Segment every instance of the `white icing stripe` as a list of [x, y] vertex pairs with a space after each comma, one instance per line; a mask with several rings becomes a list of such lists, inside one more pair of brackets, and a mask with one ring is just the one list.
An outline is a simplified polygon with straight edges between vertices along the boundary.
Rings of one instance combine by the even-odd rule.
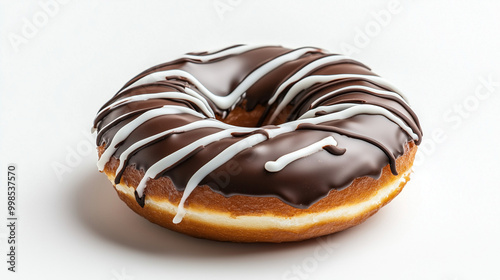
[[201, 62], [205, 62], [223, 57], [225, 56], [234, 55], [240, 54], [246, 52], [256, 49], [264, 47], [265, 46], [256, 46], [240, 45], [242, 46], [237, 46], [226, 50], [220, 51], [217, 50], [212, 53], [199, 55], [191, 54], [186, 54], [182, 56], [182, 58], [189, 59], [200, 60]]
[[275, 92], [273, 96], [269, 99], [268, 104], [273, 104], [276, 100], [283, 90], [291, 84], [301, 79], [310, 72], [321, 66], [334, 62], [336, 62], [349, 58], [342, 55], [332, 55], [317, 59], [313, 61], [306, 65], [293, 75], [283, 82]]
[[276, 172], [280, 171], [285, 167], [292, 162], [304, 157], [311, 155], [324, 149], [322, 148], [330, 145], [337, 146], [337, 143], [333, 136], [329, 136], [319, 141], [308, 146], [293, 152], [287, 154], [280, 157], [275, 161], [268, 161], [265, 165], [265, 169], [270, 172]]
[[[149, 168], [136, 189], [136, 190], [140, 198], [142, 196], [148, 180], [157, 176], [163, 171], [171, 166], [192, 152], [197, 148], [201, 146], [206, 146], [222, 139], [232, 137], [232, 133], [238, 132], [239, 133], [250, 133], [260, 129], [261, 128], [243, 127], [231, 126], [228, 129], [206, 136], [195, 141], [180, 149], [157, 162]], [[274, 129], [266, 130], [270, 139], [278, 135], [294, 131], [296, 127], [293, 125], [288, 125]], [[238, 142], [245, 141], [244, 139]]]
[[202, 128], [214, 128], [227, 129], [235, 127], [213, 119], [203, 119], [201, 120], [186, 124], [186, 125], [171, 129], [162, 132], [143, 139], [138, 141], [122, 152], [119, 159], [120, 161], [119, 166], [116, 171], [114, 175], [119, 174], [124, 166], [125, 161], [129, 156], [131, 154], [141, 147], [162, 137], [169, 134], [185, 132]]
[[97, 164], [99, 171], [103, 170], [106, 164], [117, 149], [117, 145], [126, 139], [132, 132], [134, 130], [145, 122], [151, 119], [162, 115], [175, 114], [190, 114], [201, 118], [205, 118], [203, 115], [191, 109], [185, 107], [179, 106], [166, 105], [160, 108], [155, 109], [145, 112], [135, 119], [121, 128], [114, 136], [111, 142], [108, 147], [101, 156]]
[[142, 196], [148, 180], [157, 176], [161, 172], [168, 168], [192, 152], [197, 148], [201, 146], [205, 146], [222, 139], [232, 137], [231, 133], [238, 132], [253, 132], [256, 128], [237, 127], [228, 129], [206, 136], [195, 141], [182, 148], [162, 159], [154, 164], [149, 168], [136, 189], [136, 190], [140, 198]]
[[134, 102], [143, 101], [151, 99], [177, 99], [190, 101], [200, 108], [206, 116], [216, 118], [211, 108], [204, 103], [199, 99], [187, 94], [179, 92], [162, 92], [160, 93], [140, 94], [124, 98], [117, 101], [111, 104], [102, 110], [97, 114], [99, 114], [107, 110], [115, 109], [117, 107]]
[[399, 99], [406, 104], [408, 104], [404, 98], [400, 95], [390, 91], [381, 90], [370, 87], [364, 86], [352, 85], [354, 86], [350, 86], [344, 87], [328, 93], [315, 100], [311, 103], [310, 107], [314, 107], [319, 103], [320, 103], [329, 98], [339, 93], [340, 92], [351, 92], [358, 91], [371, 92], [375, 94], [375, 95], [390, 96], [394, 97]]
[[[332, 120], [345, 119], [352, 117], [356, 115], [365, 114], [371, 114], [382, 115], [384, 116], [398, 125], [409, 135], [416, 141], [419, 139], [418, 135], [414, 133], [410, 126], [408, 126], [405, 122], [395, 115], [386, 109], [375, 105], [367, 104], [354, 104], [357, 105], [342, 110], [344, 104], [338, 104], [334, 105], [327, 106], [321, 107], [317, 107], [329, 114], [313, 118], [305, 118], [297, 120], [307, 123], [311, 123], [316, 124]], [[331, 116], [334, 118], [327, 118], [327, 120], [323, 120], [323, 118]], [[337, 112], [339, 109], [343, 111]]]
[[386, 88], [390, 89], [395, 92], [401, 95], [405, 99], [406, 99], [398, 90], [384, 79], [380, 77], [372, 75], [348, 74], [338, 74], [334, 75], [315, 75], [306, 77], [294, 84], [289, 90], [286, 94], [282, 101], [278, 105], [276, 109], [273, 113], [270, 119], [270, 122], [273, 122], [278, 115], [299, 93], [303, 90], [315, 84], [319, 83], [330, 82], [338, 80], [353, 78], [357, 78], [368, 81]]
[[[114, 119], [103, 127], [99, 129], [99, 133], [103, 132], [101, 131], [106, 131], [109, 129], [110, 129], [118, 123], [122, 121], [123, 119], [127, 119], [130, 116], [135, 114], [137, 113], [132, 111], [124, 114]], [[101, 123], [99, 122], [97, 125], [98, 125]], [[94, 130], [96, 130], [95, 128]]]
[[317, 112], [323, 111], [327, 113], [331, 113], [341, 111], [355, 106], [359, 106], [361, 104], [351, 103], [342, 103], [338, 104], [330, 105], [326, 106], [322, 106], [311, 109], [307, 111], [297, 119], [300, 120], [304, 119], [313, 118], [315, 117]]
[[177, 213], [173, 220], [173, 224], [177, 224], [181, 222], [186, 212], [184, 208], [184, 204], [187, 198], [191, 193], [206, 176], [214, 170], [219, 167], [224, 163], [228, 161], [236, 155], [242, 151], [266, 140], [266, 136], [260, 134], [256, 134], [248, 137], [230, 146], [223, 151], [198, 170], [190, 179], [187, 184], [180, 202], [177, 209]]
[[256, 82], [268, 73], [287, 62], [296, 60], [307, 52], [316, 51], [318, 50], [314, 48], [301, 48], [280, 56], [266, 63], [250, 73], [233, 91], [225, 96], [216, 95], [207, 89], [204, 85], [188, 72], [181, 70], [169, 70], [154, 72], [141, 78], [125, 88], [121, 91], [124, 91], [132, 87], [164, 80], [168, 77], [180, 77], [185, 79], [194, 84], [197, 88], [205, 97], [210, 99], [219, 109], [226, 110], [235, 104], [236, 104], [240, 97]]
[[211, 107], [206, 99], [207, 98], [205, 98], [197, 92], [187, 87], [185, 87], [184, 90], [185, 93], [190, 95], [202, 101], [205, 105], [210, 111], [212, 115], [216, 115], [215, 114], [212, 109], [212, 107]]

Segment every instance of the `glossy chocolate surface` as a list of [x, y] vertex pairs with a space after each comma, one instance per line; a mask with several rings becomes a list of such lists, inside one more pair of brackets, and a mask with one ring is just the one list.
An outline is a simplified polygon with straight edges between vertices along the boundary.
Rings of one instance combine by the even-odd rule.
[[[266, 128], [252, 132], [235, 132], [231, 136], [194, 149], [191, 154], [157, 175], [169, 177], [179, 191], [183, 190], [194, 174], [229, 146], [243, 140], [256, 132], [266, 136], [266, 140], [240, 152], [204, 177], [200, 183], [226, 196], [236, 195], [263, 196], [277, 197], [286, 203], [299, 208], [306, 208], [328, 194], [331, 189], [342, 189], [350, 185], [354, 179], [365, 176], [378, 178], [384, 166], [391, 164], [392, 173], [397, 174], [394, 164], [395, 159], [403, 154], [406, 143], [414, 140], [418, 144], [421, 140], [422, 133], [416, 116], [402, 98], [378, 94], [378, 91], [395, 91], [384, 85], [355, 76], [350, 78], [317, 83], [305, 88], [292, 99], [287, 110], [282, 111], [291, 122], [311, 109], [338, 104], [370, 104], [388, 111], [407, 125], [419, 137], [415, 140], [396, 123], [383, 115], [369, 112], [316, 124], [303, 123], [296, 126], [295, 130], [270, 138], [267, 134], [276, 124], [262, 123]], [[187, 107], [201, 113], [200, 107], [190, 101], [177, 98], [159, 98], [143, 100], [103, 110], [108, 105], [131, 96], [165, 92], [185, 92], [186, 87], [204, 96], [213, 111], [224, 116], [230, 113], [230, 109], [220, 108], [191, 81], [183, 77], [169, 76], [162, 80], [129, 87], [142, 78], [156, 72], [177, 69], [190, 73], [211, 92], [218, 96], [227, 96], [254, 71], [263, 65], [294, 50], [276, 46], [267, 46], [254, 49], [238, 54], [224, 56], [203, 62], [192, 57], [179, 59], [150, 68], [131, 80], [109, 101], [104, 105], [95, 120], [95, 126], [98, 130], [97, 145], [109, 145], [118, 131], [145, 112], [167, 105]], [[268, 72], [249, 87], [235, 106], [245, 105], [245, 110], [252, 111], [257, 105], [266, 107], [266, 115], [260, 119], [268, 121], [270, 116], [295, 82], [282, 91], [274, 104], [269, 104], [270, 99], [282, 83], [309, 64], [321, 58], [333, 55], [316, 48]], [[131, 166], [146, 171], [157, 162], [198, 139], [219, 132], [222, 128], [206, 127], [180, 133], [172, 133], [148, 143], [127, 157], [125, 166]], [[120, 142], [112, 156], [117, 158], [136, 142], [167, 130], [198, 121], [200, 117], [190, 114], [165, 114], [150, 119], [133, 130], [124, 141]], [[332, 135], [338, 145], [324, 147], [323, 150], [293, 161], [278, 172], [269, 172], [264, 168], [265, 164], [320, 140]], [[346, 58], [336, 62], [323, 64], [306, 73], [304, 77], [342, 74], [375, 75], [369, 68], [354, 60]], [[335, 90], [339, 91], [311, 107], [314, 101]], [[328, 115], [333, 112], [317, 111], [314, 116]], [[355, 85], [375, 90], [351, 89]], [[202, 57], [208, 53], [191, 54]], [[119, 183], [121, 174], [116, 177]]]

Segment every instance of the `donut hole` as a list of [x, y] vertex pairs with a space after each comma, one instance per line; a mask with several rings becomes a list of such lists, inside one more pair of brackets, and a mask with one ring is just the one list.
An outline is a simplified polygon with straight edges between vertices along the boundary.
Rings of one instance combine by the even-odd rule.
[[216, 117], [218, 120], [231, 125], [246, 127], [259, 127], [267, 125], [276, 125], [284, 123], [287, 121], [287, 118], [291, 110], [292, 106], [286, 107], [277, 117], [272, 123], [268, 123], [272, 112], [275, 108], [273, 107], [267, 115], [261, 125], [259, 125], [259, 121], [266, 110], [265, 106], [258, 104], [253, 110], [249, 111], [245, 110], [245, 106], [246, 100], [240, 104], [240, 105], [236, 107], [224, 118], [218, 114]]

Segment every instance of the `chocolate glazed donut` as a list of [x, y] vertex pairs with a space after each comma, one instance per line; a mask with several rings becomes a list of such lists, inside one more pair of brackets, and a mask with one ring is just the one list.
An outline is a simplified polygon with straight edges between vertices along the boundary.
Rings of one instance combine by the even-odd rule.
[[128, 82], [99, 111], [94, 121], [99, 155], [98, 169], [108, 175], [119, 195], [135, 212], [162, 226], [198, 237], [220, 240], [248, 242], [277, 242], [301, 240], [335, 232], [362, 222], [397, 195], [408, 180], [415, 153], [422, 136], [419, 121], [400, 91], [359, 62], [342, 55], [332, 54], [314, 47], [291, 49], [275, 46], [257, 46], [238, 45], [213, 52], [189, 53], [176, 60], [155, 66], [141, 73]]

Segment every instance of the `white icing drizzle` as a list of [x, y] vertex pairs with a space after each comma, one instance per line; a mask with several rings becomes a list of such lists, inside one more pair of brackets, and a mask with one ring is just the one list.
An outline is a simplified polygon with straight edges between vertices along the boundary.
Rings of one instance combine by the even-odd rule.
[[[380, 77], [373, 75], [349, 74], [337, 74], [335, 75], [315, 75], [306, 77], [299, 81], [294, 84], [288, 91], [283, 99], [278, 105], [276, 109], [273, 113], [270, 119], [270, 122], [273, 122], [278, 115], [299, 93], [303, 90], [317, 83], [331, 82], [337, 80], [347, 79], [351, 78], [365, 80], [389, 89], [399, 94], [404, 98], [404, 96], [393, 86], [384, 79]], [[270, 106], [273, 103], [269, 103]], [[273, 99], [276, 100], [277, 98]]]
[[115, 175], [120, 173], [123, 167], [125, 162], [129, 155], [133, 153], [143, 146], [160, 138], [164, 136], [169, 134], [180, 133], [198, 129], [203, 128], [214, 128], [227, 129], [235, 127], [213, 119], [203, 119], [198, 121], [197, 121], [175, 128], [164, 131], [138, 141], [122, 152], [119, 159], [120, 161], [119, 165], [116, 171], [115, 170]]
[[294, 61], [306, 53], [319, 50], [315, 48], [300, 48], [275, 58], [262, 65], [252, 72], [242, 81], [238, 85], [233, 91], [225, 96], [220, 96], [213, 93], [205, 87], [202, 83], [189, 73], [185, 71], [176, 69], [154, 72], [139, 79], [122, 90], [122, 92], [132, 87], [164, 80], [169, 77], [180, 77], [188, 81], [197, 87], [197, 88], [204, 96], [212, 101], [219, 109], [224, 110], [231, 108], [246, 91], [255, 83], [271, 71], [285, 63], [290, 61]]
[[[107, 110], [116, 108], [117, 106], [126, 105], [123, 102], [130, 98], [131, 101], [127, 103], [161, 97], [152, 95], [159, 94], [169, 94], [176, 93], [180, 94], [178, 98], [187, 100], [191, 101], [200, 107], [203, 112], [209, 116], [215, 118], [215, 114], [205, 98], [204, 98], [195, 91], [189, 88], [184, 88], [184, 92], [189, 96], [181, 95], [184, 93], [174, 92], [167, 92], [151, 94], [142, 94], [136, 95], [126, 98], [119, 100], [108, 106], [104, 108], [97, 113], [98, 116]], [[100, 130], [106, 130], [110, 127], [114, 126], [120, 119], [115, 119]], [[91, 129], [91, 133], [95, 132], [101, 120]], [[125, 90], [121, 90], [118, 94], [122, 93]], [[173, 94], [169, 96], [174, 96]]]
[[236, 143], [230, 146], [223, 151], [198, 170], [190, 179], [187, 184], [180, 202], [178, 206], [177, 213], [173, 220], [173, 224], [177, 224], [181, 222], [186, 213], [184, 206], [186, 200], [191, 193], [206, 176], [214, 170], [229, 160], [242, 151], [266, 140], [266, 136], [260, 134], [256, 134], [248, 137], [243, 140]]
[[140, 182], [136, 190], [139, 196], [142, 197], [146, 184], [148, 180], [155, 177], [159, 174], [164, 170], [168, 168], [192, 152], [198, 147], [208, 145], [216, 141], [226, 138], [232, 137], [231, 133], [238, 132], [253, 132], [256, 128], [248, 128], [239, 127], [228, 129], [206, 136], [195, 141], [182, 148], [171, 154], [165, 157], [151, 166], [146, 172], [144, 176]]
[[121, 99], [109, 105], [100, 111], [98, 114], [108, 110], [114, 109], [117, 107], [134, 102], [143, 101], [151, 99], [177, 99], [190, 101], [200, 108], [207, 117], [211, 117], [215, 118], [215, 114], [207, 103], [202, 102], [201, 99], [192, 96], [184, 93], [178, 92], [162, 92], [160, 93], [155, 93], [143, 94], [135, 95]]
[[352, 117], [356, 115], [364, 114], [381, 115], [392, 121], [402, 128], [413, 140], [417, 141], [419, 138], [417, 134], [413, 132], [410, 126], [405, 123], [405, 122], [388, 110], [384, 108], [375, 105], [369, 104], [365, 104], [346, 103], [342, 104], [338, 104], [327, 106], [321, 106], [317, 108], [307, 111], [304, 115], [299, 118], [299, 120], [305, 120], [309, 122], [316, 119], [324, 117], [325, 116], [318, 117], [311, 119], [309, 118], [314, 115], [316, 111], [324, 111], [329, 114], [324, 116], [338, 115], [339, 116], [330, 120], [346, 119]]
[[276, 172], [281, 171], [285, 167], [292, 162], [304, 157], [306, 157], [322, 150], [326, 146], [332, 145], [333, 146], [337, 146], [337, 142], [333, 136], [329, 136], [321, 140], [310, 145], [290, 153], [284, 155], [280, 157], [275, 161], [269, 161], [265, 163], [265, 169], [270, 172]]
[[298, 81], [310, 72], [320, 67], [320, 66], [324, 66], [331, 63], [336, 62], [343, 60], [348, 59], [348, 57], [341, 55], [332, 55], [324, 57], [314, 60], [303, 67], [298, 71], [282, 83], [278, 88], [270, 99], [269, 98], [268, 104], [273, 104], [281, 93], [284, 90], [291, 84]]
[[318, 98], [311, 103], [310, 107], [313, 107], [331, 97], [332, 96], [334, 96], [340, 92], [348, 92], [361, 91], [374, 93], [375, 95], [390, 96], [397, 98], [406, 104], [408, 104], [406, 100], [400, 95], [390, 91], [376, 89], [371, 87], [356, 85], [352, 85], [354, 86], [350, 86], [344, 87], [328, 93]]
[[213, 115], [215, 115], [211, 107], [208, 103], [207, 99], [205, 98], [197, 92], [188, 87], [185, 87], [184, 90], [185, 93], [190, 95], [202, 101], [205, 105], [205, 106], [209, 108]]
[[265, 46], [258, 46], [240, 45], [242, 46], [237, 46], [221, 51], [217, 50], [212, 53], [204, 54], [186, 54], [181, 57], [187, 59], [199, 60], [202, 62], [206, 62], [212, 60], [218, 59], [226, 56], [235, 55], [250, 51], [256, 49], [264, 47]]
[[99, 159], [97, 164], [99, 171], [103, 171], [105, 164], [109, 161], [111, 157], [117, 149], [117, 145], [126, 139], [130, 134], [134, 130], [145, 122], [151, 119], [162, 115], [175, 114], [190, 114], [204, 119], [203, 115], [191, 109], [186, 107], [169, 105], [166, 105], [160, 108], [153, 109], [142, 114], [138, 117], [126, 125], [121, 128], [114, 136], [111, 142], [106, 149]]
[[323, 111], [327, 113], [331, 113], [340, 111], [356, 106], [360, 105], [361, 104], [351, 103], [339, 103], [341, 104], [337, 104], [326, 106], [322, 106], [314, 108], [311, 109], [307, 111], [298, 118], [297, 119], [299, 120], [304, 119], [311, 118], [315, 117], [317, 112]]

